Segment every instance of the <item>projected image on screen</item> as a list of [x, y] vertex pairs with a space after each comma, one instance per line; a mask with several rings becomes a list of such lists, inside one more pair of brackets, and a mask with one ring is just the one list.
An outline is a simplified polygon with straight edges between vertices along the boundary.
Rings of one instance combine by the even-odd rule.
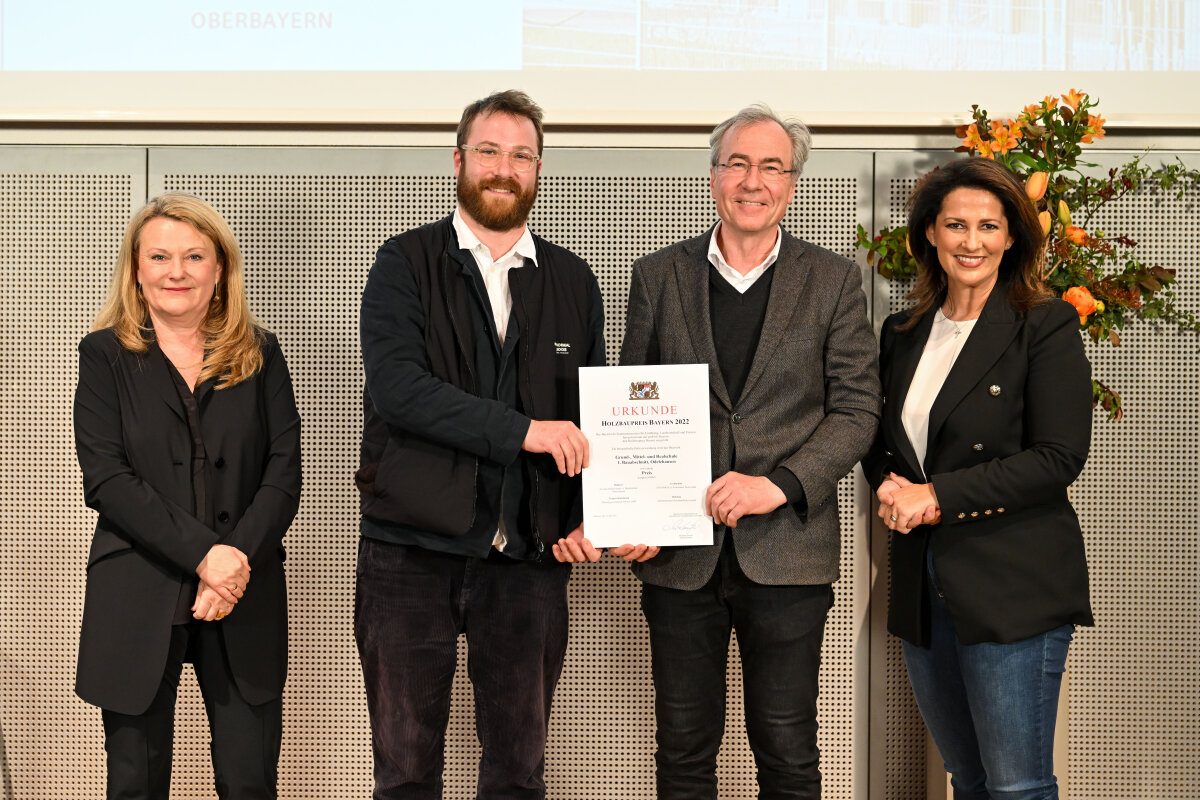
[[248, 2], [123, 0], [105, 4], [32, 0], [0, 0], [0, 68], [6, 70], [235, 71], [383, 71], [516, 70], [521, 68], [521, 1], [517, 0], [402, 2], [375, 0], [252, 0]]
[[565, 2], [558, 0], [460, 0], [456, 2], [386, 2], [382, 0], [252, 0], [248, 2], [133, 0], [112, 3], [0, 0], [0, 69], [12, 71], [66, 70], [178, 71], [447, 71], [591, 68], [622, 70], [851, 71], [874, 70], [1084, 70], [1175, 71], [1200, 69], [1200, 18], [1190, 0], [1127, 0], [1121, 3], [1099, 3], [1094, 0], [954, 0], [872, 0], [747, 2], [736, 0]]
[[[1093, 0], [1015, 0], [1001, 4], [992, 0], [843, 0], [837, 3], [796, 0], [749, 2], [638, 0], [586, 3], [524, 0], [524, 66], [578, 66], [681, 70], [784, 70], [955, 69], [976, 71], [1019, 70], [1200, 70], [1200, 19], [1189, 0], [1130, 0], [1120, 3], [1100, 3]], [[1185, 37], [1190, 17], [1191, 39]]]
[[542, 104], [550, 124], [618, 126], [710, 126], [745, 104], [763, 101], [817, 125], [903, 127], [962, 124], [975, 102], [1011, 115], [1031, 100], [1079, 88], [1104, 101], [1105, 118], [1120, 126], [1166, 125], [1192, 131], [1200, 122], [1195, 84], [1200, 78], [1200, 0], [631, 0], [110, 0], [0, 0], [0, 125], [6, 122], [358, 125], [444, 125], [456, 123], [464, 105], [495, 90], [520, 87]]

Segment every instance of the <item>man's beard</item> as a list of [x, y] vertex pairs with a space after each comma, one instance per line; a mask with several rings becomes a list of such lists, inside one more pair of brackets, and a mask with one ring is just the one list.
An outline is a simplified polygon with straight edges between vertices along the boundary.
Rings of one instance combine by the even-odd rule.
[[[537, 195], [537, 180], [527, 190], [522, 190], [520, 183], [514, 179], [497, 177], [484, 181], [472, 182], [461, 174], [457, 183], [457, 195], [459, 204], [469, 217], [487, 229], [495, 231], [508, 231], [524, 225]], [[512, 191], [511, 200], [485, 193], [487, 189], [500, 189]]]

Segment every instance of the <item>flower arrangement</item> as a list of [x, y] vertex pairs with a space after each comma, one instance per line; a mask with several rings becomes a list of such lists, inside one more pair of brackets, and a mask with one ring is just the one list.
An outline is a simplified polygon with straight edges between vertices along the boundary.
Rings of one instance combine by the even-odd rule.
[[[1099, 178], [1084, 175], [1080, 168], [1096, 166], [1079, 160], [1084, 145], [1103, 139], [1105, 119], [1093, 111], [1097, 104], [1086, 93], [1074, 89], [1058, 98], [1050, 96], [1025, 107], [1016, 119], [994, 120], [979, 105], [972, 106], [972, 122], [955, 130], [962, 141], [955, 151], [999, 161], [1025, 181], [1026, 193], [1038, 211], [1047, 242], [1042, 274], [1048, 287], [1078, 310], [1081, 328], [1094, 341], [1120, 345], [1120, 331], [1134, 318], [1173, 324], [1184, 330], [1200, 331], [1200, 320], [1176, 304], [1175, 270], [1145, 263], [1135, 251], [1137, 243], [1128, 237], [1092, 229], [1091, 222], [1102, 208], [1144, 188], [1182, 198], [1190, 188], [1200, 187], [1200, 173], [1178, 161], [1153, 168], [1146, 166], [1144, 153]], [[855, 245], [867, 251], [867, 259], [885, 279], [907, 280], [916, 276], [918, 266], [909, 249], [907, 227], [884, 228], [873, 238], [860, 224]], [[1093, 403], [1103, 408], [1110, 419], [1119, 420], [1123, 414], [1121, 396], [1102, 382], [1093, 378]]]

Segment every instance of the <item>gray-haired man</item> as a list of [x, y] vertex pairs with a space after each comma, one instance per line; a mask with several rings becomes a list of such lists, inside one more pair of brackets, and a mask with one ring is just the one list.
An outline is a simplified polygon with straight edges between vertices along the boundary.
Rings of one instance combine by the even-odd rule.
[[880, 409], [876, 343], [868, 321], [859, 268], [846, 259], [788, 234], [780, 226], [810, 147], [809, 131], [798, 121], [782, 120], [764, 107], [750, 107], [717, 126], [712, 135], [711, 188], [720, 221], [706, 233], [643, 257], [633, 267], [621, 364], [705, 363], [709, 364], [713, 481], [705, 500], [717, 526], [713, 546], [617, 549], [616, 554], [639, 561], [633, 568], [643, 583], [643, 609], [650, 631], [656, 697], [658, 798], [717, 798], [715, 769], [726, 707], [726, 657], [731, 630], [736, 629], [742, 661], [746, 726], [757, 767], [761, 798], [820, 798], [816, 705], [821, 642], [839, 568], [839, 520], [836, 486], [872, 444]]

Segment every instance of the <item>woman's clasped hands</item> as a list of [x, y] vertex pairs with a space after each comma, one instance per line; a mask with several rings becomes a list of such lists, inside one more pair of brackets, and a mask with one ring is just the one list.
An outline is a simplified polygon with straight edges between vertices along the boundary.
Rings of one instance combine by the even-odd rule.
[[888, 528], [898, 533], [905, 534], [921, 524], [938, 524], [941, 520], [941, 512], [932, 483], [915, 484], [903, 477], [894, 473], [890, 473], [877, 490], [877, 497], [880, 502], [878, 514]]
[[231, 613], [238, 600], [243, 596], [249, 580], [250, 566], [247, 556], [239, 549], [226, 545], [214, 545], [196, 569], [200, 582], [195, 601], [191, 608], [195, 619], [207, 621], [219, 620]]

